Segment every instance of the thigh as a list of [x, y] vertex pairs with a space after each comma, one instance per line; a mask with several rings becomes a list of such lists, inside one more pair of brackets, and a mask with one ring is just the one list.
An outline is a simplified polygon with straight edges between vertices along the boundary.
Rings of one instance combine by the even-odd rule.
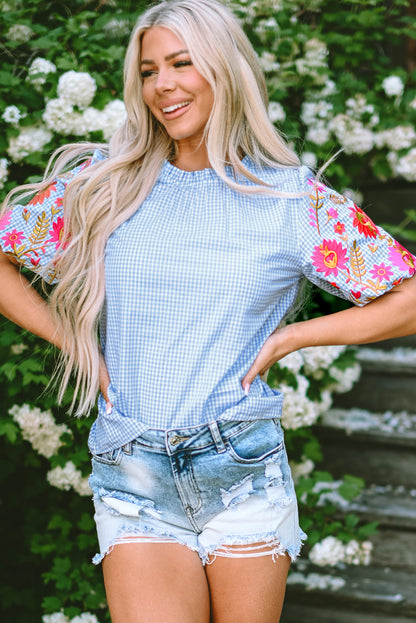
[[203, 566], [197, 553], [180, 544], [172, 543], [152, 543], [150, 539], [148, 543], [124, 543], [116, 545], [113, 549], [103, 560], [103, 572], [108, 603], [113, 623], [188, 623], [208, 623], [210, 607], [208, 586]]
[[[211, 623], [269, 623], [279, 623], [285, 592], [287, 576], [290, 565], [290, 559], [289, 554], [274, 557], [267, 555], [241, 558], [233, 557], [217, 556], [213, 562], [206, 566], [206, 571], [211, 598]], [[263, 551], [260, 542], [259, 551]], [[231, 553], [233, 548], [230, 546]]]

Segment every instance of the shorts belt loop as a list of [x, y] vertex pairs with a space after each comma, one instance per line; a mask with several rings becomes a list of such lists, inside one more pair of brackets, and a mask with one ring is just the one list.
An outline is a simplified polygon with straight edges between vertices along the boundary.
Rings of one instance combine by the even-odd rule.
[[218, 424], [215, 420], [214, 422], [208, 424], [214, 442], [218, 453], [222, 453], [226, 452], [226, 448], [222, 438], [221, 435]]

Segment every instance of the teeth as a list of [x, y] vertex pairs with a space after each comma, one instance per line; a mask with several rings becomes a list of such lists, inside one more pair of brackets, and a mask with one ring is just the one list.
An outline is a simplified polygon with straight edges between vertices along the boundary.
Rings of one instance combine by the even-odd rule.
[[169, 113], [188, 105], [191, 102], [187, 101], [182, 103], [165, 108], [162, 109], [164, 113]]

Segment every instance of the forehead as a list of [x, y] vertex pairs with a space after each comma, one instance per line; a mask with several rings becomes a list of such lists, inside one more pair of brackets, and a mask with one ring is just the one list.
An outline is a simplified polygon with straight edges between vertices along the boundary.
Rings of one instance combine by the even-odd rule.
[[141, 43], [141, 59], [152, 59], [156, 56], [158, 57], [182, 50], [186, 50], [186, 45], [182, 38], [178, 37], [173, 31], [165, 27], [159, 26], [154, 26], [144, 32]]

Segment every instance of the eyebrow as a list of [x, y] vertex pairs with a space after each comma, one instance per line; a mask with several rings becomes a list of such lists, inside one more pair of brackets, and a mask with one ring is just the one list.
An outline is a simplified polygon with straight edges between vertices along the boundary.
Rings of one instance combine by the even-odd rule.
[[[189, 54], [189, 52], [187, 49], [183, 49], [172, 53], [166, 56], [164, 60], [169, 61], [178, 56], [182, 54]], [[155, 64], [154, 60], [148, 59], [142, 59], [140, 65], [146, 64]]]

